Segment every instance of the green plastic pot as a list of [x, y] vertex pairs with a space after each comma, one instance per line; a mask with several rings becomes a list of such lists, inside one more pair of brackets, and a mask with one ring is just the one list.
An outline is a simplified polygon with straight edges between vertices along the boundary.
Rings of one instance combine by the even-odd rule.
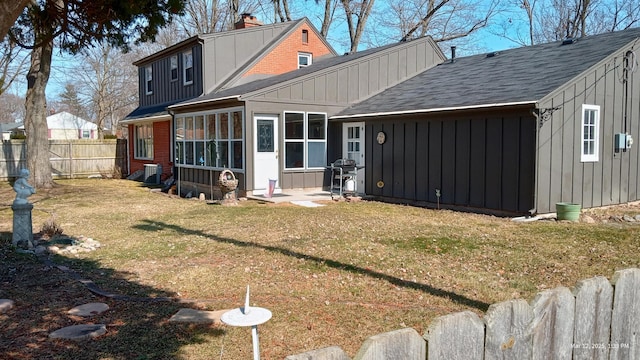
[[556, 204], [556, 208], [557, 220], [561, 220], [578, 221], [581, 211], [581, 204], [567, 203], [561, 202]]

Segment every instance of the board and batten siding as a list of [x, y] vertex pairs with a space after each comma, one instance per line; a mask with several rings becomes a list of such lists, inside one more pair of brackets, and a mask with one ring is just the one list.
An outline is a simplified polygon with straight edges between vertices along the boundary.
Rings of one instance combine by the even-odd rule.
[[[181, 48], [161, 58], [148, 63], [140, 64], [138, 68], [139, 107], [143, 107], [168, 103], [194, 98], [202, 94], [203, 90], [202, 63], [202, 46], [199, 44], [192, 45]], [[193, 64], [193, 83], [189, 85], [184, 85], [183, 70], [184, 66], [182, 54], [187, 50], [192, 50]], [[153, 90], [152, 94], [146, 95], [145, 78], [145, 68], [150, 65], [152, 66], [152, 74]], [[174, 55], [178, 55], [178, 80], [171, 80], [170, 73], [170, 58]]]
[[[535, 143], [535, 120], [527, 109], [508, 111], [481, 112], [453, 115], [415, 115], [396, 118], [368, 120], [366, 124], [366, 194], [392, 201], [431, 206], [438, 204], [442, 207], [513, 213], [527, 213], [533, 206]], [[386, 142], [380, 146], [376, 139], [379, 132], [386, 133]], [[436, 190], [440, 193], [439, 199]]]
[[205, 70], [204, 75], [207, 87], [206, 92], [212, 91], [222, 81], [230, 77], [251, 58], [258, 55], [258, 51], [263, 50], [265, 45], [272, 41], [291, 25], [286, 24], [257, 26], [240, 30], [230, 31], [214, 34], [216, 36], [204, 37], [204, 58], [208, 60], [204, 66]]
[[400, 46], [381, 51], [316, 72], [276, 87], [272, 87], [250, 97], [273, 101], [280, 101], [345, 106], [365, 99], [416, 74], [434, 66], [444, 60], [443, 55], [435, 50], [428, 38], [412, 41]]
[[[547, 111], [551, 116], [541, 116], [538, 147], [537, 213], [555, 212], [555, 203], [566, 202], [580, 204], [583, 209], [618, 204], [639, 200], [640, 156], [638, 140], [640, 140], [640, 71], [630, 73], [627, 107], [627, 128], [624, 124], [625, 110], [625, 90], [621, 77], [625, 50], [620, 50], [566, 85], [552, 93], [540, 102], [541, 112]], [[599, 149], [599, 159], [595, 162], [581, 162], [582, 130], [582, 104], [600, 106]], [[630, 133], [636, 142], [629, 150], [619, 152], [614, 151], [614, 139], [615, 133]]]

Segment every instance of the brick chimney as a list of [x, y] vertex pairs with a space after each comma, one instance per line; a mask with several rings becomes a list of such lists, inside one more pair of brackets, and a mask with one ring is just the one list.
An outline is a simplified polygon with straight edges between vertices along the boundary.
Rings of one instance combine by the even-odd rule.
[[241, 15], [241, 19], [237, 22], [235, 24], [235, 29], [240, 29], [257, 26], [263, 25], [263, 23], [257, 20], [257, 18], [249, 13], [244, 13], [242, 14]]

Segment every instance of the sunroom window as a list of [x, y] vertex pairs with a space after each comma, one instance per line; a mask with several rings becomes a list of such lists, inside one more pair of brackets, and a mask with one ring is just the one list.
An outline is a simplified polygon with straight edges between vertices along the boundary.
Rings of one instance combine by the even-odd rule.
[[175, 146], [176, 152], [176, 164], [197, 167], [224, 169], [228, 168], [239, 170], [243, 169], [244, 151], [243, 111], [239, 110], [225, 110], [212, 112], [176, 116], [175, 126], [176, 142]]

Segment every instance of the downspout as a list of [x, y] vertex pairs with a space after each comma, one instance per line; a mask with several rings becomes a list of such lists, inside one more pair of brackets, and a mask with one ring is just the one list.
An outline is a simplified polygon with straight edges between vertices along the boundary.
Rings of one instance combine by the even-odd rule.
[[181, 196], [180, 187], [181, 182], [179, 168], [176, 163], [175, 150], [175, 135], [174, 131], [175, 121], [174, 122], [175, 117], [175, 113], [172, 109], [167, 109], [168, 113], [171, 117], [171, 123], [170, 130], [171, 142], [170, 155], [172, 160], [173, 166], [172, 172], [175, 176], [177, 173], [177, 181], [176, 179], [177, 187], [177, 194], [179, 198]]
[[535, 119], [535, 125], [536, 129], [535, 134], [535, 152], [534, 175], [534, 182], [532, 198], [533, 202], [533, 208], [529, 210], [529, 215], [534, 216], [537, 212], [537, 196], [539, 177], [539, 145], [540, 131], [541, 125], [539, 115], [539, 104], [536, 102], [531, 112]]

